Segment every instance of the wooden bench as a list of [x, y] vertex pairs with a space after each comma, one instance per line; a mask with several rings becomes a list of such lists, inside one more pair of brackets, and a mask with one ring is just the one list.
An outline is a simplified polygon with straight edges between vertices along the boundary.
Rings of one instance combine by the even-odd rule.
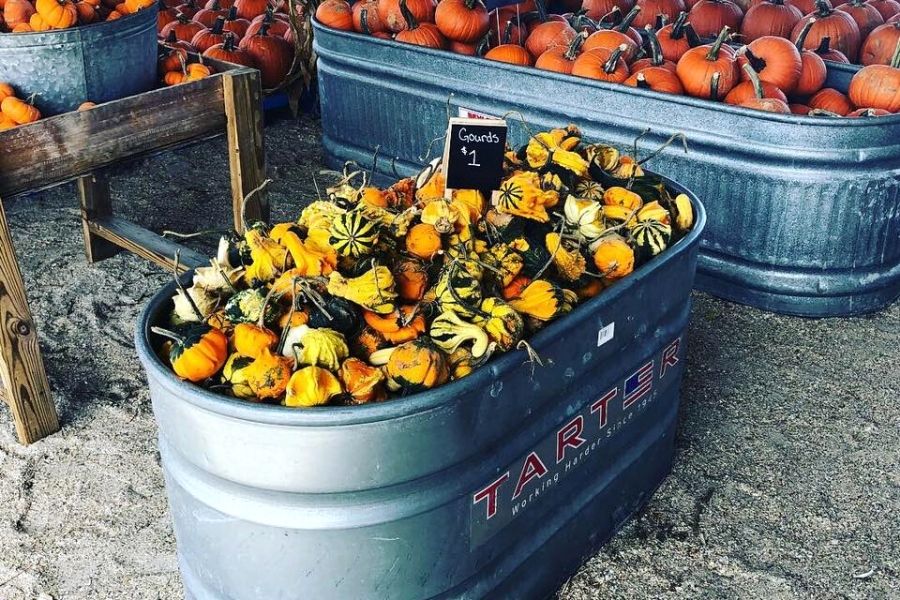
[[[59, 115], [0, 133], [0, 199], [8, 198], [75, 180], [80, 198], [85, 251], [89, 262], [101, 261], [124, 249], [171, 270], [175, 252], [179, 250], [182, 270], [205, 263], [207, 258], [113, 214], [108, 183], [103, 169], [120, 162], [196, 143], [227, 132], [234, 228], [243, 232], [244, 220], [268, 220], [268, 206], [264, 192], [255, 193], [244, 208], [244, 197], [262, 185], [265, 177], [264, 135], [261, 108], [262, 94], [258, 71], [209, 60], [217, 74], [199, 81], [155, 90], [98, 106], [90, 110]], [[0, 377], [21, 444], [29, 444], [59, 430], [59, 424], [6, 217], [0, 200]]]

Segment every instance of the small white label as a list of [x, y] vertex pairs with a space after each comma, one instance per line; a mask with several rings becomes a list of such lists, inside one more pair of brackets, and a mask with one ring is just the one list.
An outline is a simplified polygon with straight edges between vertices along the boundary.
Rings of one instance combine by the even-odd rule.
[[461, 107], [458, 107], [458, 115], [460, 118], [483, 119], [487, 119], [496, 120], [500, 118], [488, 114]]
[[607, 325], [601, 328], [598, 333], [597, 346], [601, 346], [614, 338], [615, 323], [612, 322]]

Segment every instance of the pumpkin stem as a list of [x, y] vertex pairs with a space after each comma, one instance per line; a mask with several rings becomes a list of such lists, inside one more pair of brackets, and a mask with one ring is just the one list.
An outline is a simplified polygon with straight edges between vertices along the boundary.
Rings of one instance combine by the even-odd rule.
[[627, 32], [632, 23], [641, 11], [640, 7], [636, 5], [629, 12], [624, 18], [614, 29], [615, 30], [623, 33]]
[[472, 10], [473, 10], [478, 0], [465, 0], [464, 3], [467, 9]]
[[218, 16], [213, 26], [209, 32], [215, 35], [222, 35], [225, 19], [223, 16]]
[[417, 29], [419, 25], [415, 17], [412, 13], [408, 7], [406, 0], [400, 0], [399, 6], [402, 14], [407, 25], [407, 29], [411, 31]]
[[226, 20], [230, 21], [234, 21], [237, 20], [237, 10], [236, 6], [233, 6], [229, 9], [228, 14]]
[[749, 62], [743, 65], [743, 69], [748, 76], [752, 84], [757, 99], [764, 99], [764, 92], [761, 81], [756, 71]]
[[743, 53], [752, 67], [757, 73], [763, 70], [766, 66], [766, 61], [758, 57], [750, 50], [749, 46], [744, 46], [742, 50]]
[[666, 14], [661, 13], [657, 15], [654, 26], [655, 30], [659, 30], [667, 24], [668, 18]]
[[889, 66], [895, 69], [900, 68], [900, 40], [899, 38]]
[[643, 89], [652, 89], [652, 87], [647, 81], [644, 72], [639, 72], [636, 76], [636, 87]]
[[702, 43], [698, 35], [694, 29], [692, 23], [686, 23], [684, 27], [684, 32], [688, 42], [688, 45], [692, 48], [699, 46]]
[[512, 20], [508, 20], [506, 26], [505, 26], [502, 38], [500, 41], [502, 45], [509, 44], [511, 37], [511, 33], [513, 25]]
[[268, 36], [268, 32], [271, 24], [263, 22], [260, 28], [260, 29], [256, 35], [259, 36], [263, 37]]
[[574, 61], [578, 55], [581, 47], [588, 36], [587, 31], [583, 31], [575, 36], [564, 54], [564, 58], [569, 61]]
[[645, 26], [645, 31], [647, 38], [647, 44], [650, 50], [651, 61], [651, 65], [656, 66], [660, 66], [664, 64], [664, 60], [660, 43], [656, 33], [650, 25]]
[[[184, 14], [180, 12], [176, 14], [176, 20], [181, 24], [186, 24], [190, 22], [190, 19]], [[174, 34], [174, 30], [173, 29], [170, 33]]]
[[367, 35], [371, 35], [371, 31], [368, 22], [368, 8], [363, 8], [360, 12], [360, 25], [362, 32]]
[[721, 74], [718, 70], [712, 74], [710, 85], [710, 100], [717, 101], [719, 97], [719, 85]]
[[841, 118], [841, 115], [824, 109], [820, 109], [812, 109], [808, 114], [808, 116], [823, 116], [835, 118]]
[[539, 20], [542, 24], [543, 23], [547, 22], [548, 16], [546, 5], [544, 0], [536, 0], [535, 2]]
[[618, 62], [622, 55], [628, 48], [627, 44], [620, 44], [612, 53], [607, 61], [604, 65], [603, 69], [605, 73], [610, 74], [614, 73], [617, 67]]
[[821, 39], [818, 47], [814, 51], [815, 53], [820, 55], [828, 53], [830, 50], [830, 36], [826, 36]]
[[804, 49], [806, 39], [810, 31], [812, 26], [816, 21], [815, 17], [811, 17], [804, 25], [799, 33], [795, 44], [798, 50], [802, 53]]
[[730, 34], [730, 29], [728, 26], [724, 26], [715, 41], [710, 47], [710, 49], [706, 56], [707, 61], [714, 61], [718, 60], [719, 54], [722, 46]]
[[831, 15], [834, 11], [832, 6], [828, 0], [816, 0], [815, 4], [817, 11], [818, 16], [822, 17], [826, 17]]
[[180, 344], [184, 343], [185, 339], [184, 337], [170, 330], [161, 327], [155, 326], [151, 326], [150, 330], [154, 333], [172, 340]]
[[598, 24], [602, 24], [607, 23], [614, 24], [620, 22], [621, 18], [621, 10], [615, 5], [612, 10], [600, 17], [597, 21]]
[[688, 14], [686, 11], [681, 11], [678, 15], [673, 25], [673, 26], [670, 38], [674, 39], [680, 39], [684, 33], [684, 29]]

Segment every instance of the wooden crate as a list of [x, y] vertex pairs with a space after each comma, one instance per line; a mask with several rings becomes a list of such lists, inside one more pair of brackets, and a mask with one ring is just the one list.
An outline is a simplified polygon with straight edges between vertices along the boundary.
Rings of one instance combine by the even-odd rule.
[[[88, 111], [59, 115], [0, 133], [0, 200], [76, 180], [81, 204], [85, 251], [89, 262], [99, 261], [125, 249], [170, 269], [178, 250], [182, 270], [205, 263], [207, 258], [113, 214], [108, 185], [103, 169], [123, 161], [193, 143], [227, 133], [235, 230], [243, 231], [243, 220], [268, 220], [268, 205], [264, 191], [258, 191], [244, 205], [246, 197], [262, 186], [266, 172], [259, 72], [255, 70], [207, 60], [218, 73], [198, 81], [157, 90], [100, 105]], [[21, 443], [29, 444], [60, 429], [33, 322], [2, 203], [0, 202], [0, 377]]]

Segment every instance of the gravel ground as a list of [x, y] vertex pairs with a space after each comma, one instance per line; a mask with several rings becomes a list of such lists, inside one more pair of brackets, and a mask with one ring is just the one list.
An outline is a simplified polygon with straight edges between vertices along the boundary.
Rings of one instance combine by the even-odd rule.
[[[559, 591], [560, 600], [612, 598], [900, 598], [900, 424], [900, 303], [876, 315], [851, 319], [808, 320], [776, 316], [696, 294], [675, 469], [648, 507]], [[90, 268], [84, 259], [73, 186], [5, 203], [63, 427], [60, 433], [27, 448], [17, 445], [7, 410], [0, 410], [0, 599], [173, 599], [182, 597], [148, 394], [131, 343], [132, 330], [140, 308], [168, 277], [162, 270], [125, 253]], [[231, 222], [224, 142], [220, 140], [137, 163], [117, 174], [112, 183], [117, 212], [156, 230], [194, 231]], [[290, 218], [315, 194], [309, 175], [322, 165], [316, 124], [280, 122], [269, 128], [267, 136], [274, 217]]]

